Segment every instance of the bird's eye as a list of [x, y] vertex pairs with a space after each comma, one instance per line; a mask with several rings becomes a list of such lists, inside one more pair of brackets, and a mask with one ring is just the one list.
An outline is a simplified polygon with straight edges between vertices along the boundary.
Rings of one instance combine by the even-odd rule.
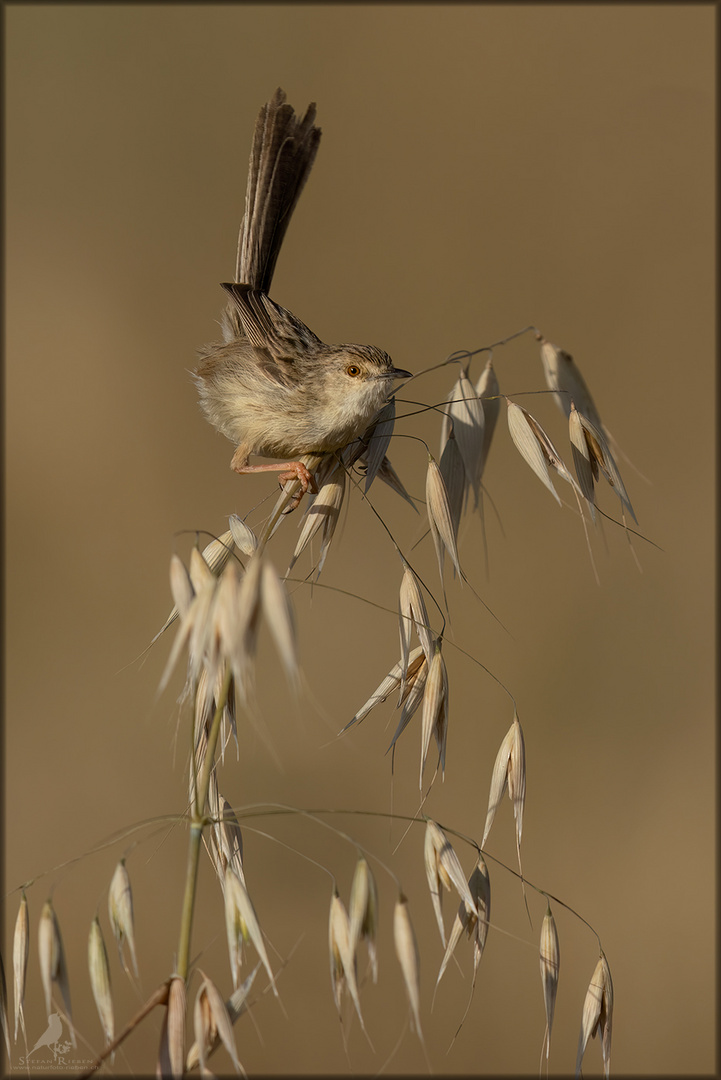
[[361, 373], [361, 368], [355, 364], [351, 364], [347, 366], [346, 371], [348, 375], [352, 377], [358, 377]]

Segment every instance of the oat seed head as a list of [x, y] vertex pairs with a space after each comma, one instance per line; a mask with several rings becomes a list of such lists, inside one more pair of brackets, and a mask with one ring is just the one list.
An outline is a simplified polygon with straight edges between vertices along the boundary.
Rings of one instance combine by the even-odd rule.
[[551, 1036], [557, 991], [560, 966], [560, 953], [558, 936], [555, 921], [549, 904], [542, 924], [540, 940], [540, 970], [542, 982], [546, 1022], [546, 1028], [544, 1037], [545, 1057], [549, 1057]]
[[41, 975], [45, 998], [47, 1016], [49, 1021], [52, 1010], [52, 984], [57, 983], [62, 998], [71, 1038], [72, 1045], [76, 1047], [76, 1041], [72, 1018], [68, 975], [60, 929], [51, 901], [47, 900], [42, 908], [38, 930], [38, 950]]
[[552, 483], [548, 472], [547, 461], [540, 444], [528, 413], [525, 409], [506, 398], [508, 427], [514, 444], [523, 458], [561, 506], [561, 501]]
[[114, 1013], [107, 953], [98, 917], [92, 920], [88, 942], [88, 964], [91, 987], [107, 1046], [114, 1040]]
[[111, 883], [108, 896], [108, 908], [111, 927], [118, 946], [119, 958], [124, 969], [128, 974], [128, 969], [123, 952], [123, 943], [127, 942], [135, 977], [138, 978], [138, 967], [134, 931], [134, 920], [132, 890], [124, 859], [120, 859], [116, 866]]
[[458, 576], [462, 580], [452, 516], [445, 484], [437, 462], [429, 455], [426, 483], [426, 505], [430, 529], [437, 557], [440, 575], [442, 580], [444, 552], [448, 552]]
[[594, 1037], [598, 1031], [601, 1036], [601, 1050], [605, 1074], [608, 1079], [610, 1072], [611, 1037], [613, 1010], [613, 986], [609, 967], [605, 956], [602, 951], [590, 982], [584, 1003], [575, 1074], [577, 1078], [581, 1075], [581, 1064], [590, 1037]]
[[170, 980], [167, 1005], [163, 1021], [156, 1074], [164, 1079], [181, 1080], [183, 1072], [186, 1018], [186, 989], [185, 980], [175, 974]]
[[368, 863], [364, 856], [360, 856], [357, 862], [351, 887], [349, 907], [350, 939], [351, 953], [356, 957], [359, 942], [364, 939], [367, 944], [373, 980], [376, 984], [378, 975], [377, 951], [378, 893], [376, 881]]
[[412, 1021], [419, 1038], [423, 1041], [420, 1019], [420, 960], [416, 937], [409, 914], [407, 898], [402, 892], [395, 904], [393, 928], [395, 949], [401, 969], [410, 1007]]
[[237, 989], [243, 941], [251, 941], [269, 977], [273, 992], [277, 998], [278, 994], [273, 973], [268, 958], [262, 934], [255, 910], [245, 886], [231, 866], [227, 866], [224, 887], [226, 928], [233, 985]]
[[27, 897], [23, 890], [16, 920], [13, 941], [13, 980], [14, 1002], [14, 1038], [17, 1042], [19, 1024], [22, 1029], [25, 1038], [26, 1034], [24, 1012], [24, 1001], [29, 950], [29, 913]]

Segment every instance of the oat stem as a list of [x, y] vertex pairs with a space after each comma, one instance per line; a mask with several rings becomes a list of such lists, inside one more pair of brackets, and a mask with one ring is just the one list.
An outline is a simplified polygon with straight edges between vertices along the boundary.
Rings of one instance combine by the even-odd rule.
[[211, 772], [214, 767], [215, 754], [223, 713], [226, 705], [231, 683], [232, 673], [228, 665], [208, 736], [205, 757], [197, 781], [195, 802], [191, 808], [192, 812], [185, 888], [183, 902], [177, 961], [177, 974], [187, 982], [193, 917], [201, 841], [204, 827], [206, 823], [204, 812], [210, 781]]

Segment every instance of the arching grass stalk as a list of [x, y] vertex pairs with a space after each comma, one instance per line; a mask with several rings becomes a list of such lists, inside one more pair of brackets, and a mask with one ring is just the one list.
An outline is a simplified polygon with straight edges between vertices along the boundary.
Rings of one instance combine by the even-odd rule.
[[188, 858], [177, 957], [177, 974], [187, 982], [192, 928], [201, 842], [204, 828], [207, 823], [204, 812], [208, 794], [211, 773], [214, 766], [216, 749], [223, 714], [227, 701], [232, 678], [232, 672], [229, 664], [226, 669], [221, 691], [216, 702], [216, 708], [208, 735], [207, 747], [203, 764], [197, 779], [195, 798], [191, 806], [191, 816]]

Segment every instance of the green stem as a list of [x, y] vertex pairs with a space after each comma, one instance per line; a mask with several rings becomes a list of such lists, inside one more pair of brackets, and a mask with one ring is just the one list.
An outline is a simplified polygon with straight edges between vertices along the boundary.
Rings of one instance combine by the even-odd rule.
[[181, 919], [177, 963], [177, 974], [187, 982], [193, 917], [201, 843], [204, 828], [207, 823], [204, 813], [209, 788], [211, 772], [215, 764], [215, 755], [223, 713], [226, 705], [232, 677], [231, 669], [228, 665], [209, 733], [204, 761], [196, 782], [196, 797], [191, 808], [191, 824], [185, 887]]

